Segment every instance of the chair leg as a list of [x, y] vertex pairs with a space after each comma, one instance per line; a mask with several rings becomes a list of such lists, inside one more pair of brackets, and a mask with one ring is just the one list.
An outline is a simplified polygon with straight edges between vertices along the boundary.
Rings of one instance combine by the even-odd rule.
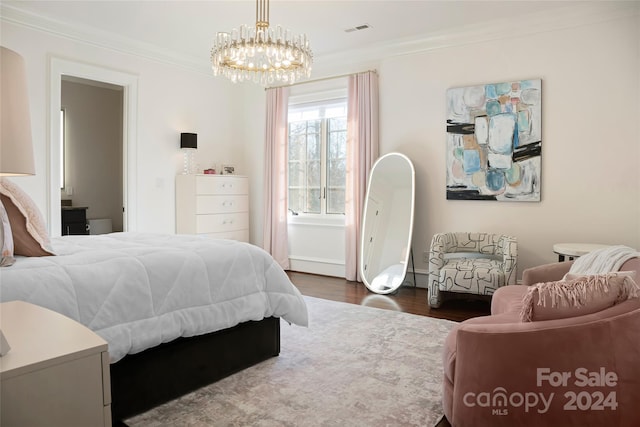
[[442, 296], [440, 293], [438, 284], [437, 280], [429, 281], [428, 295], [427, 297], [429, 306], [432, 308], [439, 308], [442, 303]]

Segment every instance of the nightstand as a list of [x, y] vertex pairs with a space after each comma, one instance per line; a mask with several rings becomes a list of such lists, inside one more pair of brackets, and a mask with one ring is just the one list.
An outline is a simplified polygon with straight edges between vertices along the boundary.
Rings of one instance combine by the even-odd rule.
[[84, 326], [56, 312], [21, 301], [13, 301], [0, 304], [0, 326], [12, 350], [0, 358], [0, 423], [3, 427], [20, 426], [98, 426], [111, 427], [111, 404], [109, 358], [106, 341]]
[[62, 235], [88, 235], [89, 231], [86, 216], [87, 207], [62, 206], [61, 211], [62, 228], [61, 231]]

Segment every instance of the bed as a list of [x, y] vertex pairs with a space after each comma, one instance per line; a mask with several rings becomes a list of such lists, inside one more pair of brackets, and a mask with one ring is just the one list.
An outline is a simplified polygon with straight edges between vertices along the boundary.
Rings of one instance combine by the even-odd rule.
[[50, 239], [55, 256], [17, 257], [14, 266], [0, 269], [0, 301], [23, 300], [57, 311], [89, 327], [108, 342], [111, 363], [112, 414], [114, 421], [122, 420], [278, 354], [280, 347], [280, 319], [301, 326], [307, 326], [308, 317], [304, 299], [270, 255], [258, 247], [245, 243], [184, 235], [167, 235], [143, 233], [114, 233], [100, 236], [65, 236]]

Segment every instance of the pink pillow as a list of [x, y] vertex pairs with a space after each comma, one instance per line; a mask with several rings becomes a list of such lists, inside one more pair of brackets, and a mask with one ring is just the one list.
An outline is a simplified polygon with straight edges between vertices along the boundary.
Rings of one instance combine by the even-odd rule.
[[12, 182], [4, 178], [0, 178], [0, 198], [7, 212], [11, 228], [14, 246], [14, 254], [26, 256], [46, 256], [53, 255], [49, 238], [43, 218], [39, 210], [31, 198], [22, 190]]
[[530, 286], [523, 299], [523, 305], [520, 315], [522, 322], [539, 321], [575, 317], [593, 313], [603, 310], [627, 299], [640, 297], [640, 289], [633, 279], [634, 272], [617, 272], [590, 276], [581, 275], [568, 280], [540, 283]]
[[0, 247], [1, 251], [0, 258], [0, 267], [6, 267], [15, 264], [13, 239], [8, 216], [3, 204], [0, 201]]

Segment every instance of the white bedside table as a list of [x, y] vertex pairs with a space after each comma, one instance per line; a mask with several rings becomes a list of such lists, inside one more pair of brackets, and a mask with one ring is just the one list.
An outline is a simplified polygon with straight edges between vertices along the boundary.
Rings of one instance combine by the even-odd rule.
[[584, 255], [595, 250], [611, 246], [609, 245], [597, 244], [583, 243], [559, 243], [553, 245], [553, 249], [554, 253], [558, 254], [560, 262], [564, 261], [565, 257], [569, 257], [570, 261], [577, 257]]
[[56, 312], [21, 301], [13, 301], [0, 304], [0, 326], [12, 350], [0, 358], [0, 423], [3, 427], [18, 426], [80, 426], [111, 426], [111, 409], [109, 359], [106, 341], [84, 326]]

